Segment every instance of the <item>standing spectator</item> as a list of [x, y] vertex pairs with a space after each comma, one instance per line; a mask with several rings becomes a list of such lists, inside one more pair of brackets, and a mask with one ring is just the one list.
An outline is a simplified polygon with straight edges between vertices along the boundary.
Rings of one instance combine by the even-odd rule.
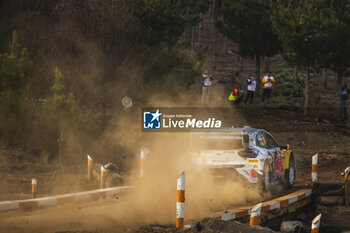
[[250, 98], [250, 104], [252, 104], [256, 88], [256, 82], [253, 75], [250, 75], [247, 81], [247, 94], [244, 102], [245, 104], [246, 105], [249, 98]]
[[273, 76], [269, 73], [268, 73], [263, 77], [262, 81], [263, 85], [263, 91], [262, 98], [261, 102], [264, 102], [265, 98], [266, 98], [268, 101], [271, 95], [273, 83], [275, 83], [275, 80]]
[[209, 73], [207, 68], [202, 75], [201, 82], [203, 83], [202, 92], [202, 96], [201, 100], [202, 104], [209, 104], [210, 100], [211, 91], [212, 81], [212, 77]]
[[347, 117], [347, 105], [350, 92], [349, 89], [345, 83], [341, 89], [341, 106], [344, 116], [344, 121], [346, 121]]

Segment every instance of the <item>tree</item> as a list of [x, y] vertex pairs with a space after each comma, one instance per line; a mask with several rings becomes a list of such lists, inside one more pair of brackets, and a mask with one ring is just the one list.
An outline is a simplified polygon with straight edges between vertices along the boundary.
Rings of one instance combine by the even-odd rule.
[[18, 42], [18, 35], [15, 30], [12, 35], [12, 39], [9, 44], [9, 53], [0, 54], [0, 132], [5, 139], [11, 142], [22, 140], [25, 134], [30, 131], [29, 126], [31, 110], [30, 100], [27, 96], [27, 85], [32, 73], [32, 65], [33, 63], [29, 57], [28, 51], [26, 48], [22, 48]]
[[331, 49], [327, 43], [327, 37], [330, 24], [329, 17], [327, 17], [328, 11], [324, 9], [324, 2], [317, 0], [299, 0], [295, 1], [277, 1], [272, 6], [273, 10], [271, 18], [272, 20], [274, 30], [282, 44], [282, 56], [289, 63], [301, 68], [305, 68], [307, 72], [305, 83], [305, 90], [304, 113], [305, 116], [309, 114], [309, 91], [310, 69], [313, 68], [317, 68], [324, 64], [325, 58]]
[[56, 67], [54, 71], [54, 81], [50, 89], [51, 89], [52, 96], [43, 104], [43, 108], [44, 114], [42, 114], [48, 124], [55, 125], [55, 128], [60, 129], [64, 125], [62, 124], [69, 122], [69, 124], [74, 123], [74, 120], [77, 116], [77, 110], [75, 102], [75, 98], [72, 92], [67, 93], [63, 81], [63, 76], [60, 70]]
[[340, 100], [340, 92], [343, 80], [343, 76], [345, 72], [350, 66], [350, 0], [335, 1], [329, 0], [324, 0], [328, 11], [329, 23], [327, 35], [327, 45], [332, 48], [328, 54], [327, 54], [325, 62], [325, 66], [330, 68], [337, 73], [337, 83], [336, 96], [338, 111], [338, 119], [341, 120], [341, 114], [342, 112]]
[[57, 139], [60, 133], [68, 134], [72, 134], [78, 132], [81, 127], [82, 123], [79, 118], [78, 109], [75, 103], [75, 98], [72, 92], [67, 93], [66, 89], [64, 85], [64, 78], [60, 70], [56, 67], [54, 71], [54, 78], [52, 86], [50, 88], [51, 92], [49, 97], [44, 101], [41, 107], [41, 115], [40, 124], [38, 129], [40, 132], [41, 140], [44, 145], [43, 147], [53, 155], [57, 152]]
[[167, 0], [130, 0], [131, 13], [138, 21], [140, 29], [140, 40], [144, 43], [150, 46], [159, 46], [160, 43], [164, 43], [168, 45], [173, 45], [177, 43], [178, 39], [183, 32], [187, 24], [196, 24], [201, 20], [199, 14], [206, 11], [209, 7], [211, 0], [175, 0], [171, 1]]
[[[242, 57], [256, 58], [256, 80], [260, 79], [260, 60], [261, 56], [271, 57], [279, 51], [279, 42], [276, 34], [272, 30], [272, 25], [270, 17], [271, 10], [269, 1], [263, 0], [238, 0], [234, 1], [230, 0], [223, 0], [224, 6], [222, 11], [223, 17], [218, 23], [219, 31], [225, 35], [231, 40], [238, 45], [238, 49], [237, 53]], [[258, 81], [258, 86], [261, 83]]]

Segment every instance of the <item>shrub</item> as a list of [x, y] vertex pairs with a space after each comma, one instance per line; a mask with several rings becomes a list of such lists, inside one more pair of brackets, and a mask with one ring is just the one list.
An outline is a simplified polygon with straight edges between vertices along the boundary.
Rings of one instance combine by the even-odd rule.
[[20, 46], [18, 42], [18, 36], [16, 32], [13, 32], [12, 39], [9, 45], [9, 53], [0, 54], [0, 111], [0, 131], [4, 139], [9, 143], [13, 143], [24, 139], [24, 135], [30, 131], [31, 127], [30, 123], [33, 117], [34, 117], [31, 99], [27, 97], [26, 91], [28, 82], [32, 74], [32, 62], [29, 57], [28, 50], [25, 48], [20, 49]]

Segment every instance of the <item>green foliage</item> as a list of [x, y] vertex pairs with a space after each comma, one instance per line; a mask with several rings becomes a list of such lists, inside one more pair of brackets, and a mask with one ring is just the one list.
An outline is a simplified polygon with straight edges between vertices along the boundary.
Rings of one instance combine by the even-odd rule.
[[300, 110], [301, 106], [298, 99], [303, 96], [304, 77], [299, 75], [299, 81], [295, 80], [295, 70], [286, 63], [282, 63], [279, 67], [277, 71], [276, 82], [273, 89], [273, 93], [272, 97], [268, 106], [272, 108], [278, 108], [290, 110]]
[[268, 106], [271, 108], [277, 108], [295, 111], [298, 111], [302, 109], [300, 103], [300, 99], [303, 95], [303, 89], [305, 77], [303, 77], [300, 73], [298, 79], [299, 80], [295, 80], [295, 68], [290, 66], [286, 63], [282, 63], [278, 68], [277, 73], [275, 86], [274, 84], [272, 97]]
[[[9, 30], [17, 29], [23, 37], [19, 40], [27, 46], [28, 50], [22, 48], [17, 42], [18, 35], [14, 35], [7, 54], [1, 54], [0, 105], [0, 139], [11, 134], [13, 139], [19, 140], [36, 156], [45, 150], [54, 158], [58, 151], [57, 140], [61, 131], [65, 139], [64, 149], [74, 142], [76, 148], [83, 144], [87, 147], [89, 143], [80, 143], [84, 140], [93, 141], [104, 133], [112, 117], [121, 118], [119, 110], [108, 106], [118, 106], [117, 102], [120, 96], [132, 92], [140, 92], [140, 96], [147, 99], [155, 91], [163, 92], [167, 96], [175, 97], [182, 93], [200, 74], [201, 59], [196, 56], [189, 57], [184, 53], [177, 42], [186, 27], [195, 24], [201, 20], [200, 13], [206, 11], [212, 1], [208, 0], [177, 0], [173, 1], [161, 0], [103, 0], [95, 1], [75, 0], [73, 1], [40, 1], [40, 4], [25, 4], [15, 1], [10, 4], [1, 4], [0, 11], [3, 16], [0, 21], [1, 28], [0, 51], [6, 51], [10, 35]], [[137, 74], [134, 80], [130, 82], [129, 69]], [[56, 69], [53, 76], [51, 64], [57, 64], [62, 70]], [[130, 89], [123, 88], [124, 82], [132, 83]], [[145, 101], [135, 96], [135, 102]], [[138, 75], [142, 70], [142, 78]], [[87, 134], [87, 130], [94, 133]]]
[[269, 1], [263, 0], [238, 0], [234, 1], [230, 0], [223, 0], [224, 4], [224, 7], [222, 11], [223, 15], [223, 19], [218, 21], [219, 30], [231, 40], [237, 44], [239, 49], [238, 51], [239, 55], [243, 57], [266, 56], [271, 56], [275, 54], [279, 51], [279, 42], [276, 35], [272, 30], [272, 24], [270, 18], [270, 13], [271, 11]]
[[326, 8], [325, 1], [313, 0], [299, 0], [297, 1], [288, 1], [287, 3], [278, 1], [273, 4], [272, 19], [274, 31], [278, 34], [278, 37], [282, 44], [282, 55], [285, 60], [299, 67], [320, 67], [323, 63], [325, 58], [324, 55], [328, 53], [331, 48], [327, 42], [328, 33], [330, 28], [332, 25], [332, 20], [329, 16], [329, 12]]
[[327, 32], [325, 35], [326, 41], [325, 45], [328, 49], [325, 59], [325, 66], [332, 68], [335, 72], [343, 74], [350, 66], [350, 39], [349, 35], [350, 27], [350, 0], [337, 1], [327, 0], [323, 0], [325, 6], [327, 10], [322, 10], [327, 12], [327, 21], [328, 23]]
[[77, 116], [76, 111], [75, 99], [73, 93], [69, 92], [70, 93], [66, 93], [63, 80], [63, 76], [60, 70], [56, 67], [54, 71], [54, 80], [53, 84], [50, 89], [51, 89], [52, 96], [42, 105], [42, 115], [45, 119], [48, 125], [54, 125], [58, 128], [61, 128], [63, 123], [69, 121], [74, 124], [74, 120]]
[[342, 77], [344, 72], [350, 65], [350, 41], [348, 32], [350, 29], [350, 1], [316, 0], [296, 0], [298, 1], [276, 2], [274, 4], [272, 16], [273, 27], [282, 43], [283, 51], [282, 55], [285, 60], [300, 67], [307, 67], [307, 76], [305, 90], [305, 115], [308, 115], [308, 101], [309, 91], [308, 87], [309, 79], [309, 68], [317, 69], [321, 67], [330, 67], [338, 73], [336, 98], [341, 97], [339, 92], [342, 82]]
[[187, 56], [182, 50], [177, 47], [171, 49], [167, 48], [160, 51], [157, 56], [153, 57], [152, 64], [145, 72], [144, 76], [145, 88], [148, 91], [163, 93], [168, 95], [172, 97], [176, 97], [182, 94], [185, 89], [189, 86], [194, 83], [195, 78], [200, 76], [202, 62], [198, 62], [198, 58]]
[[143, 75], [144, 79], [143, 81], [145, 90], [165, 94], [171, 97], [175, 97], [182, 93], [182, 90], [186, 88], [193, 83], [195, 78], [199, 76], [202, 62], [202, 56], [200, 52], [191, 57], [186, 54], [181, 45], [177, 43], [179, 38], [185, 30], [186, 26], [198, 23], [201, 19], [199, 15], [204, 12], [209, 8], [211, 0], [177, 0], [173, 1], [163, 0], [133, 0], [128, 3], [131, 10], [131, 14], [136, 18], [139, 26], [139, 36], [138, 41], [141, 46], [143, 54], [147, 54], [143, 62], [142, 66], [146, 67]]
[[29, 131], [30, 127], [27, 119], [30, 118], [31, 110], [31, 102], [26, 95], [26, 90], [28, 81], [32, 73], [32, 62], [29, 58], [28, 52], [26, 48], [19, 49], [21, 48], [18, 42], [18, 36], [16, 32], [13, 32], [12, 40], [9, 45], [9, 54], [0, 54], [0, 99], [0, 130], [6, 141], [13, 142], [22, 139], [25, 134]]
[[130, 3], [131, 13], [138, 21], [140, 29], [140, 40], [149, 46], [155, 46], [164, 43], [167, 45], [174, 45], [177, 41], [179, 37], [183, 32], [187, 24], [193, 24], [197, 23], [201, 20], [198, 15], [208, 9], [211, 1], [207, 0], [177, 0], [173, 1], [165, 0], [132, 0]]
[[[56, 67], [54, 71], [54, 78], [52, 86], [50, 88], [50, 96], [44, 101], [40, 107], [40, 117], [37, 123], [37, 133], [40, 140], [40, 145], [38, 145], [47, 151], [52, 155], [55, 155], [57, 152], [57, 139], [62, 132], [65, 135], [73, 135], [77, 136], [82, 130], [82, 125], [84, 121], [80, 120], [79, 113], [78, 109], [75, 103], [75, 98], [72, 92], [67, 92], [64, 83], [64, 78], [60, 70]], [[38, 141], [32, 143], [34, 144], [38, 144]], [[85, 125], [87, 127], [89, 126]]]
[[20, 46], [18, 42], [18, 36], [16, 32], [13, 32], [12, 40], [9, 45], [10, 53], [0, 54], [1, 64], [1, 72], [0, 70], [1, 79], [0, 86], [1, 90], [8, 90], [10, 89], [19, 93], [25, 91], [24, 89], [32, 72], [32, 62], [29, 58], [28, 51], [25, 47], [20, 52]]
[[279, 67], [276, 73], [277, 73], [275, 87], [273, 93], [274, 91], [274, 96], [286, 97], [291, 98], [301, 97], [302, 95], [302, 90], [304, 85], [304, 81], [305, 77], [299, 75], [299, 80], [295, 80], [295, 68], [291, 67], [284, 63], [282, 63]]

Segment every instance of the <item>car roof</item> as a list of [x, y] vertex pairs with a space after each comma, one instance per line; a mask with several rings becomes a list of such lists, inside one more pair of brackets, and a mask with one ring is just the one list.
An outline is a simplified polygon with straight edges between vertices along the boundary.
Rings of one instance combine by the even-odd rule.
[[195, 133], [199, 132], [204, 133], [221, 133], [225, 134], [246, 133], [256, 133], [261, 131], [269, 133], [266, 130], [262, 129], [255, 128], [251, 128], [250, 126], [237, 127], [231, 126], [233, 127], [229, 127], [217, 129], [206, 129], [205, 131], [201, 130], [194, 130], [191, 132]]

